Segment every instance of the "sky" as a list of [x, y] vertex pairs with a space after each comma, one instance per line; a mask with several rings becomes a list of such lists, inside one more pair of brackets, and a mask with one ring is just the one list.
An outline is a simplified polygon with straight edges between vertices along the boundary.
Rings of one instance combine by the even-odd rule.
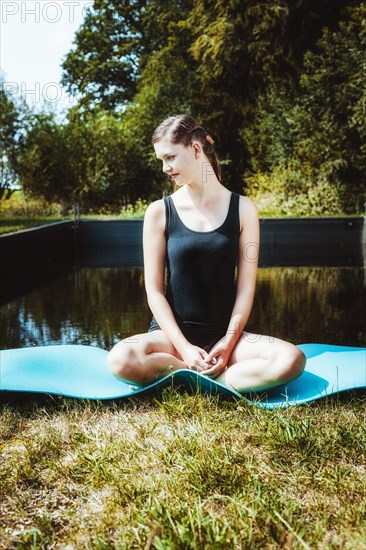
[[20, 96], [37, 111], [41, 111], [45, 105], [51, 106], [53, 110], [61, 114], [67, 112], [68, 108], [75, 104], [75, 100], [67, 95], [66, 90], [62, 88], [60, 82], [62, 71], [60, 66], [63, 59], [71, 48], [75, 33], [84, 20], [86, 8], [93, 5], [93, 0], [0, 0], [0, 66], [4, 80], [4, 86], [10, 96]]

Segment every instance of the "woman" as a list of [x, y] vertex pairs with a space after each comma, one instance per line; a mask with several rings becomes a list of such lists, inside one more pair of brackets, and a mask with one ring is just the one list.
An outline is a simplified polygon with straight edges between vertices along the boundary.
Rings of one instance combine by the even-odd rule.
[[[221, 171], [214, 151], [212, 139], [190, 115], [177, 115], [167, 119], [154, 130], [152, 139], [157, 159], [162, 160], [164, 172], [170, 176], [178, 188], [173, 194], [150, 204], [145, 213], [143, 235], [145, 285], [148, 303], [153, 315], [148, 332], [120, 341], [111, 351], [108, 357], [109, 367], [114, 374], [137, 384], [148, 384], [175, 370], [188, 368], [195, 370], [241, 392], [265, 389], [291, 381], [301, 374], [305, 365], [305, 356], [296, 346], [276, 338], [251, 334], [244, 330], [251, 311], [255, 288], [259, 239], [259, 223], [256, 207], [250, 199], [231, 192], [221, 184]], [[165, 263], [167, 264], [168, 282], [164, 293]], [[233, 283], [236, 263], [237, 267], [237, 284]]]

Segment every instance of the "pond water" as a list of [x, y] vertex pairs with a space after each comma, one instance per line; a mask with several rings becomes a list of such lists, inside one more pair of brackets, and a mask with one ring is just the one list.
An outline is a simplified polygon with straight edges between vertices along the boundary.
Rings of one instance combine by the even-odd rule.
[[[147, 304], [144, 286], [143, 272], [142, 268], [86, 268], [71, 272], [50, 283], [16, 298], [0, 306], [0, 349], [59, 344], [79, 344], [92, 345], [108, 349], [119, 340], [135, 334], [147, 331], [151, 315]], [[253, 332], [273, 335], [298, 344], [312, 342], [365, 347], [366, 337], [364, 320], [365, 298], [364, 269], [360, 267], [329, 268], [319, 267], [259, 268], [255, 300], [247, 328]]]

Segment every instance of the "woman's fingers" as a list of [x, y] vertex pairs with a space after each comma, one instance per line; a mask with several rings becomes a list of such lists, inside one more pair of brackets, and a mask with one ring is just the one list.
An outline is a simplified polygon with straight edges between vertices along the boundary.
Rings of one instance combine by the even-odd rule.
[[209, 374], [215, 372], [219, 371], [222, 367], [223, 365], [223, 361], [222, 357], [216, 358], [214, 357], [208, 365], [208, 367], [206, 367], [205, 373]]
[[217, 364], [220, 359], [221, 358], [217, 358], [213, 353], [212, 355], [210, 354], [209, 356], [205, 358], [206, 369], [207, 369], [207, 365], [211, 366], [213, 365], [217, 365]]
[[206, 363], [209, 363], [214, 358], [214, 354], [211, 352], [207, 354], [206, 353], [205, 359], [204, 359]]
[[204, 361], [206, 361], [209, 355], [207, 351], [205, 349], [201, 348], [199, 348], [200, 352], [201, 355]]
[[206, 351], [198, 346], [189, 345], [182, 355], [183, 359], [188, 369], [193, 370], [199, 372], [206, 370], [207, 366], [205, 359], [207, 355]]
[[205, 369], [207, 370], [203, 373], [206, 375], [210, 377], [216, 377], [224, 371], [227, 368], [222, 365], [219, 366], [215, 365], [215, 366], [209, 369]]
[[209, 375], [214, 374], [218, 375], [223, 369], [223, 358], [218, 349], [214, 350], [213, 348], [209, 353], [201, 347], [195, 346], [197, 350], [199, 355], [197, 359], [192, 361], [192, 362], [188, 368]]
[[[207, 365], [205, 361], [206, 360], [204, 355], [198, 358], [200, 359], [197, 361], [196, 362], [196, 366], [199, 372], [205, 371], [207, 367]], [[206, 350], [201, 350], [205, 355], [208, 354], [204, 351]]]

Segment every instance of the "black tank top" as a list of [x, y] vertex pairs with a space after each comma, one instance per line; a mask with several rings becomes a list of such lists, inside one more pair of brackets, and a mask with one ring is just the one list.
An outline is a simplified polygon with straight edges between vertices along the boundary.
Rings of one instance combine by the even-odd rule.
[[[237, 259], [240, 232], [239, 203], [240, 195], [236, 193], [231, 193], [230, 204], [226, 219], [220, 227], [211, 231], [201, 232], [190, 229], [181, 220], [170, 196], [164, 198], [166, 213], [166, 246], [167, 284], [165, 294], [167, 300], [170, 305], [178, 325], [182, 328], [205, 327], [214, 332], [225, 334], [231, 315], [236, 295], [235, 270]], [[153, 316], [149, 330], [159, 328]]]

